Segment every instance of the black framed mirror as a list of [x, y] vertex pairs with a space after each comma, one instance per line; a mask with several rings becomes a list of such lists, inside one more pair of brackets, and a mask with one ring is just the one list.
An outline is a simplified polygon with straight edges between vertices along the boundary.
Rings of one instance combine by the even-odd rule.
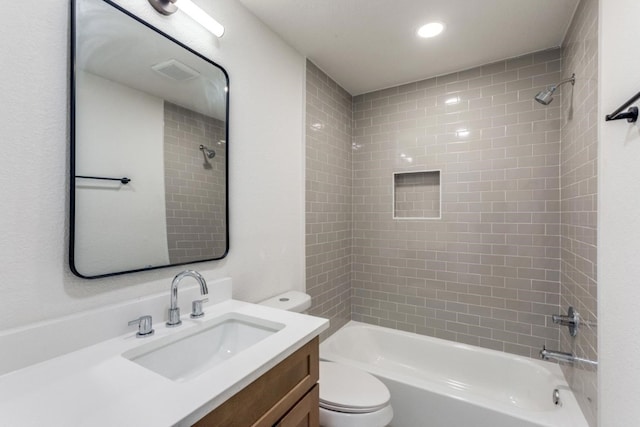
[[71, 62], [70, 261], [71, 271], [82, 278], [95, 278], [203, 261], [217, 260], [226, 256], [229, 246], [228, 208], [228, 147], [229, 81], [227, 72], [220, 66], [109, 0], [71, 0]]

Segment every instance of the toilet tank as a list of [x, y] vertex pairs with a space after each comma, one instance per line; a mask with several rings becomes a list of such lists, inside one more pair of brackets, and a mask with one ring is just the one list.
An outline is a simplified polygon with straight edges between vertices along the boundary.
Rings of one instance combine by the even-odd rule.
[[311, 305], [311, 296], [305, 293], [298, 291], [289, 291], [265, 300], [258, 304], [280, 309], [301, 313], [305, 312]]

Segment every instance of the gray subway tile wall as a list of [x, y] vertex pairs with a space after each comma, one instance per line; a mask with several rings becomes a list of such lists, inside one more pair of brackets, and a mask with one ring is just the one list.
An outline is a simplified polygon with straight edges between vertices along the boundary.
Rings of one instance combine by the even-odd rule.
[[[597, 360], [596, 256], [597, 192], [597, 0], [582, 0], [562, 47], [350, 98], [348, 94], [313, 64], [307, 61], [307, 289], [314, 297], [312, 313], [332, 318], [331, 332], [352, 319], [537, 358], [543, 345]], [[441, 220], [394, 219], [394, 174], [440, 169]], [[596, 426], [596, 372], [589, 368], [562, 366], [591, 426]], [[586, 322], [576, 339], [550, 321], [550, 315], [574, 305]], [[564, 85], [549, 106], [538, 105], [533, 98], [537, 92], [573, 73], [577, 75], [576, 86]]]
[[440, 219], [440, 171], [422, 171], [424, 172], [400, 173], [394, 174], [394, 218], [407, 218]]
[[352, 97], [311, 62], [307, 60], [306, 75], [306, 176], [305, 182], [306, 204], [306, 290], [313, 298], [310, 314], [331, 318], [330, 329], [322, 334], [321, 338], [328, 336], [351, 319], [352, 203], [351, 197], [352, 183], [351, 149], [352, 139]]
[[[352, 319], [537, 358], [542, 345], [552, 348], [558, 347], [558, 327], [548, 324], [548, 316], [557, 312], [560, 299], [560, 100], [545, 108], [533, 100], [536, 93], [561, 78], [561, 49], [552, 49], [464, 71], [354, 97], [353, 192], [353, 234]], [[440, 169], [441, 220], [401, 220], [392, 218], [392, 178], [393, 173]]]
[[[164, 105], [165, 133], [164, 141], [165, 159], [165, 190], [168, 246], [170, 262], [174, 264], [188, 262], [198, 259], [209, 259], [222, 256], [226, 248], [226, 128], [224, 122], [165, 101]], [[202, 144], [215, 151], [215, 158], [207, 159], [198, 148]]]
[[[583, 0], [579, 5], [563, 46], [563, 69], [565, 77], [573, 73], [577, 74], [574, 88], [568, 87], [562, 104], [561, 153], [560, 175], [561, 179], [561, 300], [560, 308], [564, 313], [570, 305], [581, 315], [582, 323], [577, 337], [571, 337], [565, 327], [561, 329], [560, 348], [592, 360], [597, 360], [597, 284], [596, 267], [597, 245], [597, 161], [598, 137], [597, 133], [598, 75], [598, 0]], [[574, 366], [564, 365], [563, 370], [591, 427], [597, 425], [597, 377], [595, 369], [585, 366]]]

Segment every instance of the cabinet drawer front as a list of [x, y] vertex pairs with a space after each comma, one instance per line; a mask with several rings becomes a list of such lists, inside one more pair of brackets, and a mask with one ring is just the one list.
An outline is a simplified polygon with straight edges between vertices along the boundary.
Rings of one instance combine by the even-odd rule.
[[319, 386], [317, 383], [289, 412], [275, 427], [319, 427]]
[[317, 383], [319, 376], [319, 369], [318, 352], [319, 338], [316, 337], [245, 388], [233, 396], [223, 404], [208, 414], [194, 425], [198, 427], [271, 427], [279, 420]]

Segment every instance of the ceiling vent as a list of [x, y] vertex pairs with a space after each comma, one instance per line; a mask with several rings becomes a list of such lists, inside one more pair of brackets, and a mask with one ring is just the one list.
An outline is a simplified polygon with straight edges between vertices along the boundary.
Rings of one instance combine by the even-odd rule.
[[163, 76], [176, 81], [185, 81], [197, 78], [201, 73], [174, 59], [170, 59], [170, 60], [162, 62], [152, 66], [152, 69]]

